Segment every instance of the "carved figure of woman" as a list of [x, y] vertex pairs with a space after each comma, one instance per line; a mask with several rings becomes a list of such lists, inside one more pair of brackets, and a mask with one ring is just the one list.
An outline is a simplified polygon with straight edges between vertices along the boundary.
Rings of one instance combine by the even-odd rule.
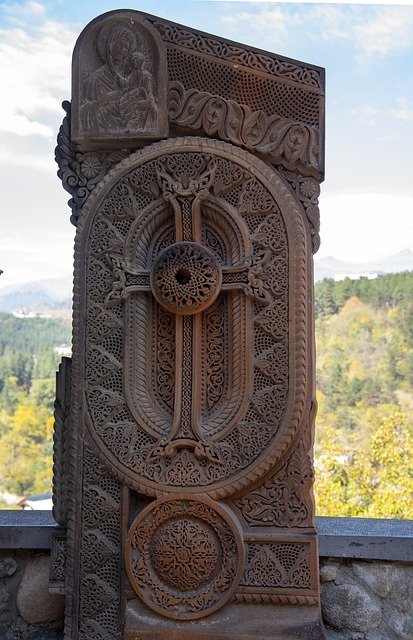
[[104, 64], [90, 74], [84, 84], [84, 101], [81, 107], [82, 124], [84, 128], [101, 131], [106, 131], [120, 128], [138, 130], [153, 129], [156, 123], [157, 111], [156, 101], [153, 92], [153, 78], [147, 67], [147, 61], [145, 57], [139, 50], [138, 35], [128, 27], [118, 26], [114, 28], [103, 27], [99, 35], [98, 44], [98, 51]]

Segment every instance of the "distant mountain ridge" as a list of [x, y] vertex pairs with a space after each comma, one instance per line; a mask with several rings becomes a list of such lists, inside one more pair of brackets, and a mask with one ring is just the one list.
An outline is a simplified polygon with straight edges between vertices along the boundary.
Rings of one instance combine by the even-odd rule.
[[394, 273], [413, 270], [413, 252], [408, 248], [389, 257], [364, 263], [352, 263], [338, 260], [331, 256], [315, 259], [315, 280], [319, 281], [325, 278], [342, 279], [347, 276], [350, 277], [360, 277], [364, 275], [383, 275], [389, 273]]
[[[72, 276], [29, 282], [20, 285], [8, 286], [0, 289], [0, 312], [27, 314], [31, 313], [46, 314], [62, 313], [66, 314], [70, 313], [72, 292]], [[406, 271], [413, 271], [413, 252], [408, 248], [384, 259], [363, 263], [352, 263], [338, 260], [331, 256], [315, 259], [315, 280], [319, 281], [325, 278], [342, 279], [347, 276], [352, 278], [367, 275], [373, 276]]]
[[65, 310], [70, 309], [71, 305], [72, 289], [72, 277], [63, 277], [29, 282], [19, 285], [6, 286], [0, 290], [0, 311], [12, 313], [44, 313], [55, 310]]

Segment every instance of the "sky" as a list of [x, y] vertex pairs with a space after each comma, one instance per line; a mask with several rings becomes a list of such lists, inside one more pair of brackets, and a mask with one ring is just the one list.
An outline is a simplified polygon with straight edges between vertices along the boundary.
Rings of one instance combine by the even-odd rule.
[[320, 196], [322, 242], [318, 257], [331, 255], [340, 260], [362, 262], [385, 257], [413, 246], [413, 5], [300, 3], [204, 0], [183, 1], [179, 0], [128, 1], [120, 4], [106, 0], [59, 0], [4, 2], [0, 2], [0, 78], [3, 89], [0, 104], [0, 191], [2, 196], [0, 238], [0, 287], [41, 279], [71, 275], [74, 228], [69, 222], [68, 193], [64, 191], [56, 174], [54, 151], [56, 136], [64, 114], [60, 103], [70, 97], [71, 54], [77, 37], [87, 23], [101, 13], [127, 6], [223, 37], [326, 68], [327, 82], [326, 113], [326, 178]]

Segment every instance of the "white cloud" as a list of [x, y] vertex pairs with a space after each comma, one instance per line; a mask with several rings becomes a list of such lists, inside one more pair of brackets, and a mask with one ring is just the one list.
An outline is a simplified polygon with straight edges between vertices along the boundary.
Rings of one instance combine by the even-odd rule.
[[394, 100], [395, 106], [390, 107], [382, 106], [379, 109], [377, 106], [373, 105], [364, 104], [349, 110], [352, 115], [356, 117], [358, 121], [364, 125], [373, 126], [383, 122], [384, 118], [388, 121], [389, 117], [406, 122], [413, 122], [413, 102], [405, 97], [399, 97]]
[[354, 47], [354, 59], [360, 62], [364, 62], [374, 56], [383, 56], [400, 51], [412, 46], [413, 38], [413, 7], [403, 6], [381, 6], [369, 7], [357, 5], [333, 4], [299, 5], [279, 6], [275, 8], [266, 2], [259, 6], [254, 3], [254, 8], [244, 11], [234, 11], [222, 17], [223, 22], [230, 28], [243, 28], [259, 32], [265, 43], [270, 37], [273, 43], [277, 38], [286, 39], [288, 35], [292, 38], [345, 42]]
[[254, 8], [250, 10], [237, 10], [220, 16], [220, 20], [223, 24], [230, 35], [232, 33], [237, 40], [251, 41], [255, 38], [255, 45], [263, 48], [267, 47], [273, 49], [275, 41], [278, 47], [287, 45], [290, 37], [293, 36], [293, 28], [302, 22], [301, 16], [283, 7], [271, 7], [267, 2], [258, 7], [254, 3]]
[[366, 124], [370, 126], [376, 126], [378, 117], [380, 115], [380, 111], [374, 106], [370, 105], [360, 105], [362, 106], [349, 110], [362, 124]]
[[[12, 133], [19, 136], [35, 135], [45, 137], [53, 137], [56, 117], [61, 115], [61, 100], [70, 96], [70, 66], [71, 54], [75, 40], [75, 34], [63, 24], [42, 19], [40, 23], [29, 30], [23, 26], [0, 30], [0, 82], [2, 87], [7, 87], [0, 102], [0, 131]], [[37, 15], [43, 15], [40, 3], [29, 3]]]
[[279, 8], [273, 9], [267, 8], [263, 8], [259, 11], [250, 12], [248, 11], [241, 11], [234, 14], [223, 16], [222, 20], [224, 24], [240, 26], [242, 24], [252, 29], [269, 31], [273, 38], [286, 36], [292, 21], [285, 11]]
[[397, 106], [394, 108], [389, 110], [388, 113], [395, 118], [407, 122], [413, 122], [413, 102], [403, 97], [400, 97], [396, 99]]
[[41, 15], [45, 13], [45, 7], [41, 3], [35, 2], [27, 2], [27, 6], [28, 10], [34, 14]]
[[47, 12], [44, 4], [34, 1], [29, 1], [25, 2], [5, 2], [0, 4], [0, 9], [10, 23], [22, 25], [27, 24], [34, 19], [42, 17]]
[[386, 55], [392, 52], [401, 50], [412, 45], [413, 33], [413, 8], [401, 7], [391, 6], [393, 7], [381, 7], [376, 10], [374, 16], [368, 22], [355, 25], [354, 32], [354, 37], [355, 41], [362, 53], [369, 55]]
[[311, 10], [319, 26], [315, 33], [325, 40], [345, 40], [353, 44], [355, 51], [355, 56], [361, 63], [372, 56], [379, 55], [384, 56], [412, 46], [413, 36], [413, 7], [383, 6], [369, 8], [356, 6], [318, 5]]
[[318, 5], [311, 8], [306, 19], [312, 24], [309, 32], [314, 39], [331, 40], [341, 39], [351, 41], [352, 35], [349, 26], [354, 20], [354, 8], [349, 6], [345, 8], [335, 5]]

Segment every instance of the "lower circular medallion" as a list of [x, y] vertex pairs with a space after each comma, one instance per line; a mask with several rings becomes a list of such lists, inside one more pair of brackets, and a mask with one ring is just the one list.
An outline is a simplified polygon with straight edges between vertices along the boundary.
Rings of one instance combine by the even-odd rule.
[[185, 620], [192, 620], [206, 616], [225, 604], [233, 593], [238, 583], [244, 562], [243, 542], [237, 524], [225, 508], [205, 498], [184, 498], [168, 497], [155, 501], [140, 513], [131, 526], [126, 543], [125, 562], [131, 585], [144, 602], [154, 610], [170, 618]]

